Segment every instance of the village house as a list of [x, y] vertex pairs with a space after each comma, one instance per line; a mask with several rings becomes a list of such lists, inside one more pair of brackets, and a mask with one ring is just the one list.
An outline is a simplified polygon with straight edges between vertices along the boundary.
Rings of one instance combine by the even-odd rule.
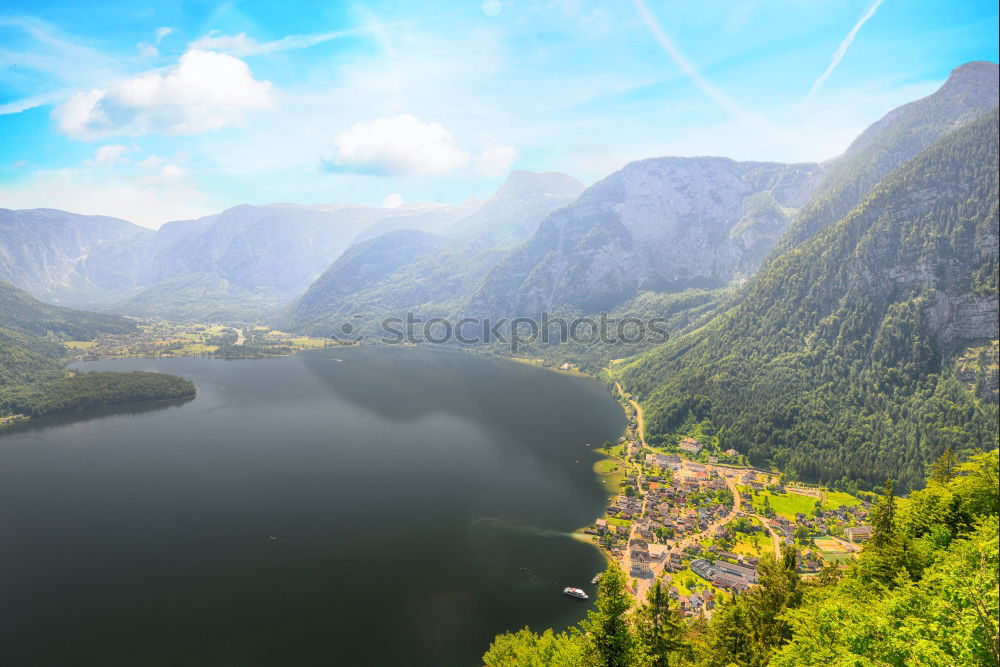
[[692, 454], [697, 454], [701, 451], [702, 447], [701, 443], [695, 439], [690, 437], [684, 437], [679, 444], [679, 448], [684, 451], [688, 452]]
[[729, 563], [722, 561], [717, 561], [714, 568], [717, 575], [721, 574], [742, 579], [748, 583], [755, 584], [758, 580], [758, 572], [755, 568], [737, 564]]
[[712, 583], [721, 588], [737, 591], [743, 591], [748, 589], [750, 584], [747, 580], [727, 573], [720, 572], [716, 572], [712, 579]]
[[643, 576], [650, 573], [650, 566], [651, 558], [647, 542], [643, 539], [635, 538], [630, 541], [630, 552], [631, 572], [633, 576]]
[[665, 569], [670, 572], [676, 572], [681, 570], [684, 568], [682, 558], [679, 553], [671, 553], [665, 565]]
[[716, 573], [716, 571], [710, 562], [704, 559], [698, 558], [690, 562], [689, 566], [692, 571], [699, 576], [708, 581], [712, 580]]
[[860, 525], [858, 526], [852, 526], [845, 529], [845, 536], [849, 541], [857, 543], [858, 542], [870, 539], [872, 534], [872, 527], [868, 525]]

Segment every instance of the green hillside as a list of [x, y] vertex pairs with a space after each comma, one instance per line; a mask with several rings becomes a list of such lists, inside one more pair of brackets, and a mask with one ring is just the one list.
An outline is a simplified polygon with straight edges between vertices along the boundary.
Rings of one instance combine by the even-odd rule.
[[41, 303], [24, 292], [5, 283], [0, 283], [0, 406], [0, 416], [11, 413], [38, 416], [115, 404], [188, 397], [195, 393], [195, 387], [191, 382], [175, 376], [157, 373], [68, 373], [62, 365], [66, 351], [59, 341], [71, 339], [89, 339], [103, 333], [124, 333], [135, 329], [135, 324], [120, 317], [72, 310]]
[[703, 421], [718, 433], [720, 448], [736, 447], [758, 465], [772, 464], [796, 477], [834, 483], [846, 477], [872, 485], [890, 475], [910, 487], [921, 481], [926, 465], [950, 444], [959, 449], [996, 447], [996, 404], [979, 399], [955, 374], [950, 359], [969, 345], [997, 338], [997, 111], [951, 134], [886, 178], [848, 215], [801, 245], [774, 258], [749, 284], [740, 303], [705, 326], [611, 370], [612, 377], [642, 398], [650, 440], [666, 442], [672, 433]]

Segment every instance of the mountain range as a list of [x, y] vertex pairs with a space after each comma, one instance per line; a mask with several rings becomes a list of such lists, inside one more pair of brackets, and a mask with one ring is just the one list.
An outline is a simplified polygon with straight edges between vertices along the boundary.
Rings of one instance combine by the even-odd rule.
[[367, 228], [379, 222], [410, 220], [423, 225], [454, 221], [457, 209], [440, 205], [412, 206], [396, 209], [346, 205], [310, 206], [277, 204], [260, 206], [241, 205], [200, 219], [171, 222], [154, 231], [120, 219], [81, 215], [48, 209], [16, 210], [0, 209], [0, 279], [18, 285], [38, 298], [60, 304], [139, 316], [154, 316], [184, 319], [254, 319], [300, 294]]
[[489, 200], [452, 207], [432, 204], [382, 208], [338, 204], [239, 206], [199, 219], [168, 223], [155, 232], [118, 219], [48, 210], [0, 211], [0, 278], [45, 301], [127, 315], [195, 320], [263, 322], [288, 331], [328, 336], [347, 320], [370, 328], [385, 316], [514, 318], [544, 313], [637, 315], [666, 318], [672, 339], [664, 343], [623, 347], [532, 344], [530, 354], [552, 361], [571, 361], [629, 389], [647, 409], [648, 437], [662, 445], [691, 432], [746, 453], [757, 465], [776, 465], [793, 476], [833, 483], [858, 479], [870, 487], [892, 472], [908, 485], [923, 479], [923, 465], [950, 443], [968, 449], [995, 445], [997, 370], [997, 64], [976, 61], [959, 67], [935, 93], [891, 111], [864, 131], [840, 157], [821, 163], [740, 162], [718, 157], [660, 157], [631, 162], [588, 188], [566, 174], [514, 172]]

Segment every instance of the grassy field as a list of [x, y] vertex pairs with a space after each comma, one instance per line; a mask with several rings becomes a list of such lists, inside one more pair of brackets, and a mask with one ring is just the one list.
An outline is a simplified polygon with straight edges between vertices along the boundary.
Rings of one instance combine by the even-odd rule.
[[626, 476], [625, 472], [620, 461], [613, 459], [603, 459], [596, 462], [593, 467], [594, 471], [600, 478], [609, 496], [618, 494], [621, 486]]
[[189, 355], [206, 354], [217, 351], [218, 347], [213, 345], [207, 345], [203, 343], [195, 342], [186, 344], [172, 353], [177, 354], [191, 354]]
[[84, 350], [93, 348], [97, 345], [96, 341], [67, 341], [63, 343], [68, 349], [74, 350]]
[[836, 509], [842, 505], [852, 507], [861, 504], [861, 500], [845, 492], [828, 491], [823, 502], [823, 510], [829, 510]]
[[822, 551], [822, 558], [830, 564], [841, 565], [850, 563], [855, 558], [852, 554], [845, 552], [830, 552]]
[[755, 510], [759, 513], [763, 512], [764, 498], [768, 498], [772, 508], [777, 514], [793, 520], [798, 512], [811, 516], [816, 502], [815, 498], [793, 494], [773, 494], [768, 491], [764, 490], [754, 493], [753, 502]]
[[828, 538], [819, 538], [815, 540], [816, 547], [820, 552], [824, 560], [832, 564], [839, 565], [848, 563], [853, 559], [853, 555], [849, 552], [845, 551], [843, 545], [836, 540]]
[[[742, 554], [752, 556], [757, 556], [771, 552], [772, 548], [770, 534], [766, 532], [757, 532], [749, 535], [742, 533], [736, 533], [737, 538], [732, 551], [737, 554]], [[755, 544], [759, 546], [759, 550], [754, 548]]]
[[594, 464], [594, 469], [597, 474], [608, 474], [621, 471], [621, 465], [620, 461], [613, 459], [603, 459]]
[[692, 571], [689, 566], [684, 569], [672, 574], [671, 586], [676, 586], [680, 595], [687, 595], [699, 591], [710, 590], [718, 594], [720, 591], [711, 583], [703, 579]]
[[327, 339], [306, 337], [296, 337], [291, 339], [292, 345], [298, 348], [305, 349], [312, 349], [325, 347], [329, 341]]

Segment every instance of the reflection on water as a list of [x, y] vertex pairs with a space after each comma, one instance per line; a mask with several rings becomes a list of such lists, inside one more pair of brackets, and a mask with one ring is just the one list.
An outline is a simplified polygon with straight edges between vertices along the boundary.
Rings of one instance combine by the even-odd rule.
[[136, 416], [151, 412], [166, 410], [179, 407], [195, 399], [190, 397], [144, 403], [130, 403], [98, 408], [82, 411], [57, 414], [40, 418], [34, 418], [5, 427], [0, 435], [10, 433], [26, 431], [38, 431], [70, 424], [81, 424], [114, 416]]
[[125, 407], [38, 420], [0, 434], [0, 640], [4, 665], [330, 665], [474, 665], [495, 633], [529, 625], [564, 627], [582, 618], [588, 606], [558, 595], [563, 586], [586, 584], [604, 562], [597, 551], [567, 536], [598, 513], [605, 498], [589, 467], [595, 455], [584, 444], [617, 437], [625, 423], [619, 408], [596, 382], [460, 352], [395, 348], [348, 348], [271, 359], [232, 361], [199, 358], [114, 360], [82, 365], [86, 370], [156, 370], [188, 377], [198, 385], [198, 398], [183, 403]]

